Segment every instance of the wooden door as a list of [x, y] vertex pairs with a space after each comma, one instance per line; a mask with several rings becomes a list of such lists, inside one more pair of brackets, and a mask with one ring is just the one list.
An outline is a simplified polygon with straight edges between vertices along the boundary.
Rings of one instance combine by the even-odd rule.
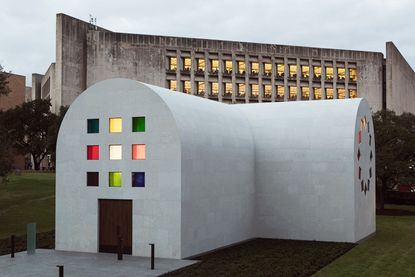
[[120, 236], [123, 240], [123, 254], [132, 254], [132, 200], [121, 200], [99, 199], [99, 252], [117, 253], [118, 245], [118, 239]]

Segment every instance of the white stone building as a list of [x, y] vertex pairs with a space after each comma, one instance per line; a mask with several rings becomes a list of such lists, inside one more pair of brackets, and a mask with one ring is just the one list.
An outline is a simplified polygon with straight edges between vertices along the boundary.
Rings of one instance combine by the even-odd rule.
[[63, 120], [59, 134], [57, 151], [56, 224], [56, 249], [87, 252], [115, 252], [118, 238], [123, 237], [125, 252], [140, 256], [149, 256], [149, 243], [155, 243], [157, 257], [183, 258], [256, 237], [347, 242], [356, 242], [375, 232], [375, 168], [373, 124], [369, 107], [365, 99], [332, 100], [230, 105], [125, 79], [112, 79], [92, 85], [74, 101]]

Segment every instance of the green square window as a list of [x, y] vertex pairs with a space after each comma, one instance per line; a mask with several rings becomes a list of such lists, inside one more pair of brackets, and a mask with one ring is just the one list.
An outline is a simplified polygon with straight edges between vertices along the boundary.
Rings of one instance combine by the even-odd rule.
[[87, 133], [99, 133], [99, 119], [88, 119], [87, 122]]
[[145, 117], [133, 117], [132, 120], [132, 131], [135, 132], [145, 132]]
[[109, 172], [109, 187], [121, 187], [122, 185], [122, 172]]

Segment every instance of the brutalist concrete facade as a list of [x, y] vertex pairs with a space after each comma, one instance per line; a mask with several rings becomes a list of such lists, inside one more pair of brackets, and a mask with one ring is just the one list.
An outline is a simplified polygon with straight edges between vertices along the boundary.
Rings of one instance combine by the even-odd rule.
[[[227, 103], [246, 103], [363, 97], [367, 99], [373, 112], [386, 107], [401, 112], [415, 112], [414, 90], [415, 74], [391, 41], [387, 43], [386, 60], [382, 53], [372, 52], [242, 42], [120, 33], [113, 32], [63, 14], [58, 14], [56, 34], [56, 60], [54, 80], [50, 79], [50, 96], [52, 100], [52, 108], [56, 113], [61, 105], [70, 105], [82, 91], [99, 81], [116, 77], [128, 78], [179, 91]], [[51, 74], [47, 74], [41, 82], [45, 85]], [[198, 64], [203, 60], [203, 70]], [[175, 65], [170, 63], [175, 58]], [[243, 71], [239, 65], [244, 64]], [[218, 65], [212, 65], [216, 60]], [[48, 94], [43, 92], [36, 95]]]

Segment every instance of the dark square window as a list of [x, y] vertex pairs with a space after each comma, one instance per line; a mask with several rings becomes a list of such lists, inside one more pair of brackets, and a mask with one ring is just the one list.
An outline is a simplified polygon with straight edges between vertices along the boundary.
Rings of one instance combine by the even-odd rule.
[[87, 122], [87, 133], [99, 133], [99, 119], [88, 119]]
[[87, 186], [99, 186], [99, 172], [87, 172]]
[[145, 132], [145, 117], [133, 117], [132, 120], [132, 131], [135, 132]]
[[143, 172], [132, 172], [132, 187], [145, 187], [145, 173]]

